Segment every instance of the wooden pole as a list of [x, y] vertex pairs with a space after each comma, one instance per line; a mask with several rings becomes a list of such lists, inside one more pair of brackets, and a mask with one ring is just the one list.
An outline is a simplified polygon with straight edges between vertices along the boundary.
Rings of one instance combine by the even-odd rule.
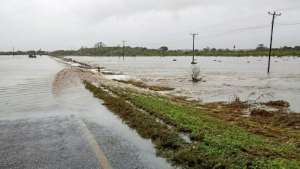
[[195, 33], [190, 34], [192, 35], [193, 39], [193, 55], [191, 64], [196, 64], [195, 59], [195, 37], [199, 34]]
[[268, 13], [271, 15], [272, 15], [271, 31], [270, 45], [269, 50], [268, 66], [267, 72], [270, 73], [271, 59], [272, 50], [273, 36], [274, 26], [275, 18], [276, 16], [280, 16], [282, 14], [280, 13], [276, 13], [276, 11], [272, 12], [274, 13], [270, 12]]
[[122, 54], [124, 60], [125, 57], [125, 45], [126, 41], [122, 41], [123, 43]]

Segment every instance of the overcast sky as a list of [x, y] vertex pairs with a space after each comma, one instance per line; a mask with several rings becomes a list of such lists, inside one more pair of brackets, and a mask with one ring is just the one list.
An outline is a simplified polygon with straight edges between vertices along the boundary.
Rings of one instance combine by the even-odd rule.
[[[235, 45], [239, 48], [255, 48], [259, 42], [268, 45], [270, 32], [271, 16], [267, 14], [267, 11], [275, 9], [283, 12], [282, 16], [276, 18], [276, 22], [274, 44], [277, 47], [287, 45], [291, 46], [300, 45], [300, 0], [179, 0], [1, 0], [0, 3], [0, 50], [11, 50], [13, 46], [17, 49], [22, 50], [37, 49], [41, 48], [45, 50], [68, 49], [77, 49], [83, 46], [92, 47], [96, 42], [101, 41], [110, 46], [115, 45], [120, 45], [122, 40], [126, 40], [130, 46], [142, 46], [152, 48], [156, 48], [165, 45], [173, 49], [177, 48], [184, 49], [189, 49], [192, 43], [190, 33], [195, 32], [199, 33], [196, 43], [196, 48], [201, 49], [207, 46], [218, 48], [231, 48]], [[293, 24], [289, 26], [286, 24]]]

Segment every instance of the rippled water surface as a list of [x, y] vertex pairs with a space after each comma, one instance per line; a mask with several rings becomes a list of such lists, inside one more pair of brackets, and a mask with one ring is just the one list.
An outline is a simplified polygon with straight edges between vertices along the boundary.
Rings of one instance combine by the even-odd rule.
[[[157, 157], [154, 147], [150, 140], [146, 140], [142, 138], [133, 130], [127, 126], [115, 115], [106, 108], [99, 99], [94, 98], [92, 94], [86, 90], [78, 78], [67, 76], [57, 81], [57, 74], [67, 66], [47, 56], [38, 56], [37, 59], [30, 59], [26, 56], [0, 56], [0, 125], [1, 129], [0, 136], [0, 168], [11, 168], [12, 165], [16, 168], [38, 168], [94, 168], [98, 165], [95, 156], [92, 151], [94, 147], [89, 145], [90, 140], [82, 135], [82, 123], [84, 123], [93, 137], [103, 150], [111, 165], [115, 169], [122, 169], [143, 168], [147, 169], [164, 168], [169, 169], [173, 168], [164, 159]], [[24, 154], [32, 154], [24, 158]]]
[[291, 104], [291, 109], [300, 113], [300, 58], [295, 57], [273, 58], [271, 65], [271, 73], [267, 75], [267, 57], [196, 57], [201, 73], [199, 75], [203, 78], [204, 82], [195, 83], [191, 82], [191, 74], [192, 70], [190, 57], [127, 57], [124, 59], [117, 57], [71, 57], [80, 61], [103, 66], [108, 70], [116, 72], [121, 72], [134, 78], [141, 79], [149, 83], [160, 84], [166, 85], [177, 88], [176, 94], [191, 96], [194, 98], [209, 102], [212, 101], [231, 101], [236, 95], [243, 100], [259, 101], [276, 100], [280, 99], [289, 101]]
[[22, 112], [26, 112], [45, 111], [58, 106], [52, 95], [52, 82], [54, 78], [56, 73], [63, 68], [63, 65], [50, 58], [46, 56], [41, 56], [37, 59], [30, 59], [26, 56], [0, 56], [0, 102], [1, 112], [6, 114]]

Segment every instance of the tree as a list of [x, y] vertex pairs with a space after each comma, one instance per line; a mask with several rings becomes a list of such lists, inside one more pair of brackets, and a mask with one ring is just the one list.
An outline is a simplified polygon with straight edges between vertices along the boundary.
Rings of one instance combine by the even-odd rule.
[[159, 48], [161, 49], [159, 50], [164, 51], [168, 51], [168, 47], [167, 46], [163, 46]]
[[97, 48], [101, 48], [105, 47], [105, 44], [103, 42], [99, 42], [95, 44], [94, 47]]
[[282, 49], [286, 50], [293, 49], [292, 47], [287, 46], [283, 46]]
[[299, 50], [300, 50], [300, 46], [295, 46], [294, 49]]
[[158, 49], [162, 51], [162, 56], [164, 56], [166, 51], [168, 51], [168, 47], [167, 46], [163, 46]]
[[268, 48], [263, 45], [265, 44], [258, 44], [257, 48], [255, 49], [258, 50], [264, 50]]
[[205, 52], [209, 52], [211, 50], [209, 49], [211, 48], [207, 47], [202, 50]]

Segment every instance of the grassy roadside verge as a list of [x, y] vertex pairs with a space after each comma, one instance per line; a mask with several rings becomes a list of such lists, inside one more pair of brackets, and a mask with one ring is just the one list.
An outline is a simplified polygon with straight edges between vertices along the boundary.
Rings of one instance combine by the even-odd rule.
[[[160, 155], [167, 158], [175, 164], [182, 166], [184, 168], [300, 168], [300, 153], [299, 148], [296, 143], [292, 141], [283, 143], [273, 139], [267, 138], [261, 135], [253, 133], [238, 125], [219, 118], [204, 110], [199, 109], [192, 105], [179, 104], [163, 97], [143, 94], [128, 90], [124, 90], [117, 88], [109, 88], [117, 96], [112, 96], [107, 91], [102, 88], [98, 88], [86, 82], [86, 88], [90, 90], [95, 96], [103, 100], [108, 107], [122, 118], [130, 127], [135, 128], [140, 135], [146, 138], [150, 138], [156, 146]], [[177, 133], [181, 131], [189, 133], [193, 142], [189, 143], [184, 142]], [[145, 110], [147, 113], [142, 112], [135, 107]], [[167, 124], [158, 122], [157, 118], [158, 118]], [[173, 126], [173, 128], [169, 128], [166, 124]], [[128, 101], [133, 103], [129, 105]]]

